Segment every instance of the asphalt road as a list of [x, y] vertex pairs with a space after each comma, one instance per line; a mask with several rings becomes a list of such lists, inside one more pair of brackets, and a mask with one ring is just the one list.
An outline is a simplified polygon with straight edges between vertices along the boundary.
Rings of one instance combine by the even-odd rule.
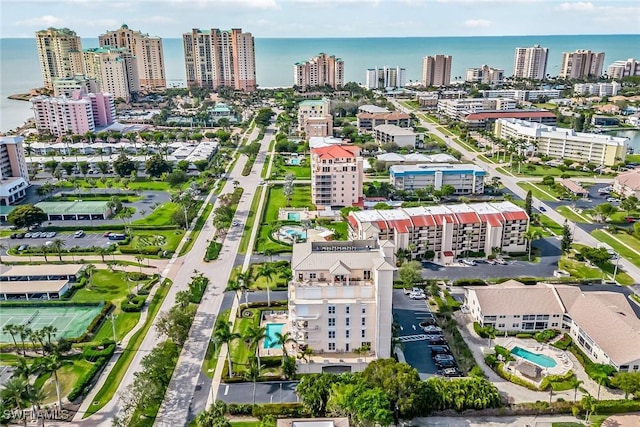
[[[399, 337], [420, 336], [423, 332], [418, 325], [422, 320], [429, 316], [430, 312], [426, 300], [412, 300], [401, 290], [395, 289], [393, 292], [393, 302], [392, 306], [394, 319], [399, 323], [401, 329], [399, 333]], [[434, 375], [438, 370], [430, 354], [429, 343], [425, 340], [416, 339], [404, 341], [402, 350], [404, 354], [406, 362], [416, 369], [421, 377], [424, 378]]]

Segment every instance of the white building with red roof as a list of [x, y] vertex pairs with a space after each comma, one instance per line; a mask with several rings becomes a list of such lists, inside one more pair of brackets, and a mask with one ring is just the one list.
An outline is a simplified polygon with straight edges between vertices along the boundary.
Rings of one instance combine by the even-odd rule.
[[360, 156], [360, 148], [352, 145], [333, 145], [329, 146], [311, 149], [312, 201], [319, 210], [328, 207], [346, 207], [358, 204], [363, 196], [363, 189], [364, 173], [363, 160]]
[[525, 211], [511, 202], [498, 203], [486, 203], [428, 206], [387, 210], [371, 210], [351, 212], [348, 218], [350, 238], [355, 239], [371, 239], [388, 240], [394, 243], [395, 249], [411, 250], [412, 257], [420, 258], [429, 252], [435, 253], [434, 261], [446, 264], [451, 262], [458, 256], [470, 252], [490, 254], [493, 248], [499, 248], [504, 252], [526, 252], [526, 242], [524, 235], [528, 227], [529, 219]]

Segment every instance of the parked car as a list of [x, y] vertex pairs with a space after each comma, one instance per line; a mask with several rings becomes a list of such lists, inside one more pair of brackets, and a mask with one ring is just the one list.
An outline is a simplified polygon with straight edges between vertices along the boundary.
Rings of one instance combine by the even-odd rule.
[[441, 370], [437, 373], [439, 374], [446, 377], [462, 377], [463, 375], [462, 371], [461, 371], [457, 368], [445, 368]]
[[610, 203], [614, 203], [619, 202], [619, 199], [612, 197], [610, 197], [605, 200]]
[[628, 217], [626, 217], [625, 220], [627, 223], [634, 223], [640, 220], [640, 218]]
[[498, 262], [492, 259], [488, 259], [486, 260], [487, 264], [494, 265], [498, 264], [496, 263]]
[[25, 250], [28, 249], [29, 245], [27, 244], [22, 244], [24, 245], [20, 245], [17, 250], [20, 251], [20, 252]]
[[462, 263], [470, 266], [474, 266], [478, 264], [473, 260], [466, 259], [462, 259], [461, 261]]
[[104, 233], [103, 236], [104, 237], [108, 237], [110, 236], [112, 232], [108, 231]]
[[450, 354], [450, 348], [446, 345], [436, 345], [438, 346], [433, 346], [430, 348], [431, 352], [432, 355], [439, 354]]
[[427, 340], [429, 343], [429, 345], [447, 345], [447, 341], [445, 340], [443, 336], [433, 335], [429, 335], [431, 336], [427, 336]]
[[442, 330], [440, 327], [432, 325], [428, 325], [430, 326], [424, 326], [423, 329], [426, 334], [442, 335]]
[[57, 234], [57, 232], [53, 231], [51, 231], [46, 233], [46, 237], [49, 238], [55, 237]]
[[25, 238], [25, 233], [17, 233], [16, 237], [17, 239], [21, 239]]
[[422, 300], [426, 299], [426, 296], [424, 292], [419, 292], [421, 293], [415, 292], [413, 292], [409, 294], [409, 298], [411, 299], [418, 300]]
[[436, 365], [440, 368], [453, 368], [457, 366], [455, 360], [448, 359], [446, 360], [435, 361]]
[[12, 233], [10, 236], [11, 239], [16, 239], [17, 235], [17, 233]]
[[124, 240], [127, 238], [126, 234], [120, 233], [111, 233], [108, 237], [109, 240], [119, 241]]
[[41, 232], [36, 232], [38, 231], [31, 233], [31, 238], [40, 238], [41, 236]]
[[30, 232], [26, 232], [28, 233], [25, 233], [23, 237], [26, 238], [31, 238], [31, 234], [33, 233]]
[[85, 234], [86, 233], [82, 230], [77, 230], [74, 234], [74, 238], [80, 238], [84, 236]]
[[503, 265], [507, 265], [507, 263], [504, 259], [500, 258], [496, 258], [496, 260], [495, 260], [497, 264]]

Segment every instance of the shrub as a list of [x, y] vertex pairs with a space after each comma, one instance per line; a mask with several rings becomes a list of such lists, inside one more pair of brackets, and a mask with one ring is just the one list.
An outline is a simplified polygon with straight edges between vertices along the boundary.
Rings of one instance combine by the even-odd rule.
[[640, 411], [640, 401], [636, 400], [601, 400], [596, 403], [595, 413], [600, 414], [610, 414]]
[[495, 368], [495, 372], [501, 377], [506, 380], [515, 384], [520, 385], [527, 388], [531, 390], [538, 391], [538, 388], [533, 384], [523, 379], [504, 370], [504, 363], [499, 363]]
[[140, 281], [148, 279], [148, 275], [144, 273], [138, 272], [128, 272], [127, 275], [128, 279], [134, 281]]
[[514, 336], [516, 336], [516, 338], [529, 339], [533, 338], [533, 335], [530, 333], [518, 333]]
[[562, 350], [567, 350], [570, 345], [572, 344], [572, 340], [570, 336], [568, 334], [564, 334], [561, 339], [550, 345]]
[[253, 405], [249, 404], [241, 404], [231, 403], [227, 405], [227, 411], [229, 415], [251, 415], [252, 413]]
[[477, 335], [482, 338], [488, 338], [488, 336], [485, 329], [483, 327], [482, 328], [478, 322], [474, 322], [473, 325], [474, 330]]
[[89, 386], [93, 380], [99, 373], [103, 368], [107, 362], [108, 359], [105, 357], [100, 357], [96, 362], [82, 378], [77, 382], [75, 386], [72, 390], [67, 397], [69, 401], [73, 401], [79, 397], [86, 395], [90, 388]]
[[116, 344], [111, 340], [105, 340], [102, 344], [98, 345], [88, 345], [84, 347], [82, 351], [83, 357], [87, 360], [92, 361], [96, 360], [101, 357], [108, 358], [112, 356], [115, 351]]
[[549, 342], [550, 340], [554, 338], [560, 334], [560, 330], [548, 329], [543, 331], [535, 333], [534, 337], [537, 342], [544, 343]]
[[301, 403], [282, 403], [278, 404], [262, 404], [253, 406], [252, 415], [257, 418], [262, 418], [268, 415], [272, 415], [276, 417], [293, 418], [298, 418], [306, 416], [306, 411]]
[[146, 296], [143, 295], [139, 296], [134, 296], [130, 297], [126, 300], [121, 302], [121, 310], [125, 312], [137, 312], [141, 311], [143, 307], [146, 300]]
[[222, 247], [221, 243], [215, 241], [211, 241], [208, 247], [204, 258], [205, 262], [209, 262], [209, 261], [217, 259], [220, 251]]
[[510, 351], [504, 347], [497, 345], [494, 348], [497, 354], [498, 354], [504, 357], [506, 361], [512, 361], [516, 359], [512, 356]]
[[455, 286], [486, 286], [487, 284], [484, 280], [478, 279], [458, 279], [453, 282], [454, 287]]

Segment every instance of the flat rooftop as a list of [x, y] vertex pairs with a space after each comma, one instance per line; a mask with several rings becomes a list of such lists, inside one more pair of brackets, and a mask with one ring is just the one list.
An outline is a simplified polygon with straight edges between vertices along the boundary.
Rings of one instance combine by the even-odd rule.
[[79, 264], [65, 264], [61, 265], [51, 264], [44, 264], [42, 265], [18, 265], [3, 267], [0, 273], [0, 277], [40, 276], [45, 275], [53, 276], [58, 275], [77, 275], [79, 271], [83, 269], [85, 265]]
[[67, 280], [47, 280], [43, 281], [0, 281], [0, 294], [21, 295], [29, 293], [58, 293], [70, 282]]

